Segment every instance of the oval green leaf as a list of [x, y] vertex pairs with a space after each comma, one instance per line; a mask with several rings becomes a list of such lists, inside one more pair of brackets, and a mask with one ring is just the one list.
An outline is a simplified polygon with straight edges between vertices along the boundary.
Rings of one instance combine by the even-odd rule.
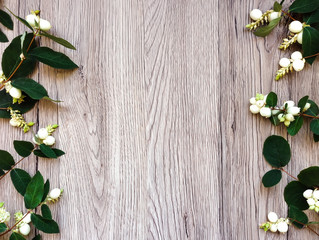
[[38, 171], [31, 180], [27, 187], [26, 192], [24, 196], [25, 207], [28, 209], [35, 209], [41, 202], [43, 196], [44, 190], [44, 182], [43, 177], [39, 171]]
[[10, 153], [6, 151], [2, 150], [0, 150], [0, 169], [5, 170], [10, 170], [11, 168], [15, 163], [14, 159]]
[[255, 35], [260, 37], [264, 37], [270, 34], [273, 30], [279, 23], [281, 19], [281, 17], [277, 18], [271, 21], [267, 26], [261, 27], [254, 32]]
[[40, 215], [35, 214], [31, 214], [31, 220], [35, 227], [39, 230], [44, 232], [45, 233], [53, 234], [54, 233], [59, 233], [59, 228], [57, 223], [53, 220], [46, 219], [44, 218]]
[[266, 139], [263, 149], [263, 154], [267, 162], [272, 166], [278, 168], [286, 166], [289, 162], [291, 157], [291, 152], [290, 147], [288, 143], [284, 138], [280, 136], [272, 135]]
[[279, 183], [282, 178], [282, 172], [280, 170], [274, 169], [269, 171], [263, 176], [262, 180], [263, 186], [269, 188], [267, 187], [272, 187]]
[[311, 188], [312, 187], [319, 187], [319, 167], [317, 166], [312, 166], [314, 167], [310, 167], [301, 171], [298, 176], [299, 181], [306, 186]]
[[299, 116], [298, 117], [297, 116], [293, 122], [291, 122], [291, 123], [287, 129], [288, 133], [292, 136], [294, 136], [298, 133], [301, 128], [303, 124], [303, 117]]
[[314, 134], [319, 135], [319, 119], [313, 119], [310, 124], [310, 129]]
[[[289, 212], [288, 216], [291, 220], [294, 225], [298, 228], [300, 229], [304, 227], [307, 223], [308, 225], [309, 220], [306, 214], [302, 211], [296, 207], [294, 206], [290, 206], [289, 208]], [[301, 224], [302, 223], [304, 224]]]
[[44, 31], [41, 31], [40, 35], [43, 36], [48, 37], [50, 39], [63, 46], [73, 50], [76, 50], [76, 48], [70, 43], [66, 40], [55, 36], [51, 35], [48, 33]]
[[50, 220], [52, 219], [52, 216], [50, 208], [49, 209], [48, 205], [44, 204], [41, 206], [41, 211], [43, 218]]
[[[302, 46], [303, 50], [303, 56], [306, 57], [312, 56], [318, 53], [319, 53], [319, 31], [316, 29], [312, 27], [305, 27], [303, 31], [303, 42]], [[312, 64], [314, 61], [316, 57], [315, 55], [314, 57], [308, 58], [306, 58], [306, 61], [310, 64]]]
[[6, 224], [4, 223], [0, 223], [0, 233], [2, 233], [6, 231], [8, 229]]
[[55, 152], [48, 146], [44, 145], [46, 144], [41, 144], [40, 147], [41, 152], [47, 157], [50, 158], [57, 158], [57, 156]]
[[20, 156], [24, 157], [28, 157], [32, 152], [34, 148], [34, 146], [31, 142], [25, 141], [19, 141], [15, 140], [14, 143], [14, 147], [16, 151]]
[[309, 206], [306, 200], [303, 196], [303, 192], [309, 188], [301, 183], [302, 182], [296, 181], [292, 181], [285, 187], [284, 194], [284, 198], [286, 202], [288, 205], [289, 206], [293, 205], [294, 206], [301, 210], [305, 210], [309, 208]]
[[289, 9], [290, 12], [299, 13], [307, 13], [312, 12], [319, 8], [319, 0], [295, 0], [292, 4]]
[[21, 169], [16, 169], [18, 168], [14, 169], [13, 169], [10, 174], [12, 182], [17, 191], [23, 196], [25, 195], [27, 187], [31, 180], [31, 176], [25, 171]]

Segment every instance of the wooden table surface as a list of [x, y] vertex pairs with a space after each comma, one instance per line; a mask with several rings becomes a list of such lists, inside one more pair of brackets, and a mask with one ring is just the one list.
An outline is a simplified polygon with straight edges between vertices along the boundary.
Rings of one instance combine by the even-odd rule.
[[[281, 101], [291, 99], [296, 101], [307, 93], [314, 101], [319, 101], [318, 90], [319, 65], [307, 66], [303, 72], [290, 75], [277, 83], [273, 79], [280, 57], [290, 55], [277, 49], [281, 40], [287, 33], [287, 24], [283, 23], [267, 39], [257, 38], [243, 28], [249, 21], [249, 11], [254, 8], [265, 10], [272, 8], [273, 0], [129, 0], [84, 0], [70, 1], [30, 0], [24, 1], [4, 0], [2, 4], [21, 16], [27, 15], [30, 10], [40, 9], [42, 17], [52, 22], [52, 33], [67, 39], [77, 47], [77, 51], [68, 50], [43, 38], [38, 43], [51, 47], [68, 55], [81, 67], [75, 71], [55, 70], [42, 64], [32, 77], [47, 88], [51, 97], [65, 101], [58, 104], [43, 101], [34, 109], [26, 115], [28, 121], [37, 121], [40, 128], [52, 123], [59, 123], [60, 127], [56, 134], [58, 148], [65, 150], [67, 154], [58, 160], [44, 160], [31, 157], [19, 166], [33, 174], [39, 169], [50, 180], [52, 187], [62, 187], [66, 190], [61, 201], [52, 207], [54, 217], [60, 225], [61, 235], [43, 235], [45, 240], [58, 240], [159, 239], [163, 240], [188, 239], [204, 240], [315, 239], [315, 235], [305, 230], [290, 229], [289, 233], [284, 235], [265, 233], [257, 227], [264, 221], [268, 212], [274, 211], [285, 217], [288, 211], [283, 198], [284, 185], [292, 179], [286, 176], [277, 187], [266, 189], [261, 185], [261, 176], [271, 168], [262, 157], [262, 144], [270, 134], [278, 134], [288, 138], [292, 148], [292, 161], [287, 169], [295, 176], [303, 168], [318, 164], [318, 144], [314, 144], [307, 123], [295, 138], [288, 137], [285, 127], [272, 127], [268, 121], [249, 112], [249, 99], [257, 92], [267, 93], [274, 90]], [[8, 177], [0, 185], [0, 201], [5, 201], [9, 211], [25, 210], [22, 197], [16, 193]], [[14, 153], [12, 140], [29, 140], [33, 137], [9, 126], [7, 120], [0, 120], [1, 134], [1, 148]], [[27, 29], [15, 20], [15, 31], [5, 31], [11, 39]], [[0, 44], [1, 53], [8, 44]]]

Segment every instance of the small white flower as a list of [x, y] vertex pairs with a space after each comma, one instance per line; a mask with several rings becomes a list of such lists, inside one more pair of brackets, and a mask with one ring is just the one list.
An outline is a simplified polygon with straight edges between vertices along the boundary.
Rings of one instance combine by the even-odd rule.
[[273, 232], [277, 232], [278, 228], [277, 224], [272, 224], [270, 227], [270, 231]]
[[294, 116], [291, 114], [286, 114], [285, 117], [285, 119], [291, 122], [295, 120]]
[[313, 193], [313, 190], [311, 189], [306, 189], [308, 190], [304, 191], [303, 196], [307, 199], [311, 198]]
[[279, 62], [279, 65], [283, 68], [287, 68], [291, 63], [289, 59], [287, 58], [281, 58]]
[[319, 200], [319, 190], [317, 189], [313, 191], [313, 197], [317, 200]]
[[298, 59], [293, 61], [293, 65], [292, 65], [294, 70], [297, 72], [302, 71], [304, 69], [305, 63], [303, 60]]
[[251, 105], [250, 107], [250, 111], [254, 114], [258, 114], [260, 112], [260, 108], [259, 107], [255, 105]]
[[288, 224], [285, 222], [279, 222], [277, 226], [278, 227], [278, 231], [282, 233], [286, 233], [288, 230]]
[[307, 202], [309, 206], [311, 206], [315, 205], [316, 201], [312, 198], [309, 198], [308, 200], [307, 198]]
[[302, 44], [303, 38], [303, 31], [302, 31], [298, 34], [297, 38], [297, 42], [300, 44]]
[[271, 21], [276, 19], [280, 17], [281, 16], [281, 12], [273, 12], [269, 14], [268, 15], [268, 20]]
[[10, 91], [9, 89], [9, 95], [10, 93], [11, 97], [18, 99], [21, 98], [22, 94], [21, 90], [14, 87], [11, 87]]
[[273, 223], [276, 223], [278, 220], [278, 215], [274, 212], [269, 212], [268, 215], [268, 220]]
[[267, 118], [271, 117], [271, 109], [268, 107], [262, 107], [260, 110], [260, 115]]
[[52, 190], [51, 190], [49, 194], [49, 197], [54, 200], [59, 198], [61, 195], [61, 189], [57, 188], [56, 188]]
[[40, 23], [39, 25], [41, 30], [46, 31], [50, 30], [52, 26], [51, 25], [49, 21], [42, 19], [40, 19]]
[[287, 113], [290, 114], [294, 115], [292, 116], [297, 116], [300, 112], [300, 108], [298, 107], [290, 107], [287, 109]]
[[26, 16], [26, 20], [29, 24], [31, 27], [35, 27], [36, 26], [36, 22], [39, 23], [40, 21], [40, 20], [39, 16], [37, 16], [34, 14], [30, 14]]
[[22, 235], [26, 236], [29, 235], [31, 229], [29, 224], [25, 223], [21, 225], [19, 229], [19, 231]]
[[292, 53], [291, 58], [293, 61], [298, 60], [304, 59], [303, 58], [302, 53], [300, 51], [296, 51]]
[[49, 134], [46, 128], [42, 128], [40, 129], [39, 129], [37, 134], [39, 139], [43, 140], [47, 138], [49, 135]]
[[250, 16], [252, 20], [256, 21], [261, 18], [263, 13], [262, 12], [262, 11], [258, 9], [254, 9], [250, 12]]
[[304, 112], [308, 110], [311, 106], [311, 104], [310, 103], [306, 103], [306, 104], [303, 110]]
[[43, 143], [46, 145], [51, 146], [55, 144], [55, 138], [52, 136], [48, 136], [47, 138], [43, 140]]
[[256, 107], [257, 105], [260, 109], [261, 108], [265, 105], [265, 101], [263, 100], [258, 100], [256, 103]]
[[284, 108], [287, 103], [287, 108], [289, 108], [295, 106], [295, 105], [294, 101], [286, 101], [286, 103], [285, 101], [283, 106]]
[[289, 26], [289, 31], [293, 33], [298, 33], [302, 31], [303, 29], [303, 24], [299, 21], [296, 20], [296, 21], [291, 22]]
[[250, 99], [250, 104], [255, 105], [256, 103], [257, 102], [255, 97], [251, 98]]

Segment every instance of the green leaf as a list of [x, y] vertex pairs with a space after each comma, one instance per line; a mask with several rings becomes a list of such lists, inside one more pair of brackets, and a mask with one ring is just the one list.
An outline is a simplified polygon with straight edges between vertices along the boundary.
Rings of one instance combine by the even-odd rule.
[[295, 0], [292, 4], [289, 9], [290, 12], [299, 13], [307, 13], [312, 12], [319, 8], [319, 0]]
[[307, 190], [309, 188], [301, 183], [302, 182], [296, 181], [292, 181], [286, 186], [284, 192], [284, 196], [285, 200], [288, 205], [289, 206], [293, 205], [294, 206], [301, 210], [305, 210], [309, 208], [309, 206], [306, 200], [303, 196], [303, 192]]
[[76, 48], [70, 43], [64, 39], [56, 37], [56, 36], [51, 35], [48, 33], [44, 31], [41, 31], [40, 35], [43, 36], [47, 37], [56, 42], [70, 49], [76, 50]]
[[5, 223], [0, 223], [0, 233], [2, 233], [6, 231], [8, 229]]
[[57, 223], [53, 220], [49, 220], [44, 218], [40, 215], [39, 215], [32, 213], [31, 216], [31, 220], [34, 225], [37, 229], [46, 233], [59, 233], [59, 228]]
[[313, 134], [313, 137], [315, 142], [319, 142], [319, 135]]
[[274, 92], [270, 92], [267, 96], [266, 103], [269, 107], [275, 107], [277, 104], [277, 96]]
[[78, 66], [68, 57], [62, 53], [58, 52], [56, 52], [53, 50], [47, 47], [39, 47], [35, 48], [29, 52], [29, 56], [30, 56], [45, 64], [58, 69], [71, 69], [78, 68]]
[[270, 22], [267, 26], [262, 27], [258, 29], [254, 32], [255, 35], [260, 37], [264, 37], [270, 34], [273, 30], [279, 23], [281, 19], [281, 17], [277, 18], [271, 21]]
[[274, 169], [269, 171], [264, 175], [262, 179], [262, 184], [263, 182], [264, 187], [270, 187], [274, 186], [279, 183], [282, 178], [282, 172], [280, 170]]
[[312, 104], [311, 105], [309, 109], [305, 112], [303, 113], [305, 114], [313, 116], [317, 116], [319, 113], [319, 108], [316, 103], [311, 100], [308, 100], [308, 103]]
[[41, 203], [42, 202], [44, 202], [50, 190], [50, 183], [48, 179], [44, 185], [44, 193], [42, 199]]
[[319, 119], [313, 119], [310, 124], [310, 129], [314, 134], [319, 135]]
[[10, 235], [10, 240], [25, 240], [25, 238], [21, 235], [17, 233], [13, 232], [11, 236]]
[[[36, 156], [44, 158], [49, 158], [51, 157], [47, 157], [45, 154], [40, 151], [42, 150], [35, 150], [34, 153]], [[63, 151], [55, 148], [51, 148], [54, 152], [56, 154], [57, 158], [65, 154]]]
[[319, 23], [319, 9], [317, 9], [317, 10], [313, 12], [308, 14], [304, 14], [303, 17], [303, 21], [308, 25], [316, 23]]
[[298, 105], [298, 106], [301, 110], [301, 112], [304, 108], [307, 102], [308, 102], [309, 96], [305, 96], [299, 100]]
[[19, 141], [15, 140], [14, 143], [14, 147], [16, 151], [20, 156], [24, 157], [28, 157], [32, 152], [34, 148], [34, 146], [31, 142], [23, 141]]
[[[21, 45], [21, 36], [23, 35], [17, 36], [19, 37], [14, 38], [10, 44], [5, 50], [2, 57], [2, 69], [4, 73], [7, 78], [11, 75], [19, 64], [20, 64], [21, 60], [20, 56], [22, 52]], [[23, 62], [12, 78], [12, 79], [16, 78], [25, 77], [32, 73], [34, 71], [36, 64], [36, 60], [27, 57]], [[30, 33], [26, 35], [24, 43], [25, 49], [29, 45], [33, 37], [33, 33]], [[36, 47], [36, 45], [35, 40], [32, 44], [30, 49], [32, 49]]]
[[280, 122], [278, 118], [278, 115], [273, 115], [269, 118], [270, 120], [273, 125], [277, 126], [281, 123]]
[[294, 136], [298, 133], [301, 128], [303, 124], [303, 117], [299, 116], [298, 117], [297, 116], [293, 122], [291, 122], [291, 123], [287, 129], [288, 133], [292, 136]]
[[27, 187], [31, 180], [31, 176], [25, 171], [21, 169], [16, 169], [18, 168], [14, 169], [13, 169], [10, 174], [12, 182], [17, 191], [23, 196], [25, 195]]
[[[309, 222], [307, 215], [302, 211], [296, 207], [294, 206], [290, 206], [289, 208], [289, 212], [288, 216], [292, 221], [292, 222], [296, 227], [301, 229], [302, 228], [307, 224], [308, 224], [308, 220]], [[303, 225], [299, 223], [303, 223], [304, 225]]]
[[11, 30], [13, 30], [13, 22], [9, 14], [2, 10], [0, 10], [0, 22], [6, 27]]
[[6, 151], [2, 150], [0, 150], [0, 169], [5, 170], [10, 170], [11, 168], [15, 163], [15, 162], [11, 154]]
[[24, 196], [25, 207], [28, 209], [35, 209], [41, 202], [43, 196], [44, 190], [44, 182], [43, 177], [39, 171], [35, 174], [35, 175], [31, 180], [27, 187], [26, 192]]
[[[302, 43], [303, 53], [304, 57], [308, 57], [316, 54], [319, 53], [319, 31], [316, 29], [312, 27], [305, 27], [303, 31], [303, 45]], [[314, 61], [316, 57], [315, 55], [314, 57], [308, 58], [306, 58], [306, 61], [310, 64], [312, 64]]]
[[291, 155], [290, 147], [288, 143], [284, 138], [280, 136], [273, 135], [269, 137], [268, 137], [265, 142], [263, 148], [263, 154], [267, 162], [272, 166], [278, 168], [286, 166], [289, 162], [290, 161]]
[[16, 79], [12, 82], [12, 86], [13, 86], [21, 90], [27, 94], [27, 95], [33, 99], [38, 100], [48, 96], [47, 90], [40, 84], [33, 80], [28, 78], [18, 78], [20, 79]]
[[9, 41], [6, 35], [0, 30], [0, 42], [8, 42]]
[[318, 187], [319, 185], [319, 168], [318, 166], [314, 166], [303, 170], [299, 173], [298, 178], [301, 183], [308, 187]]
[[43, 144], [41, 144], [40, 147], [41, 152], [47, 157], [50, 158], [57, 158], [57, 155], [55, 153], [50, 147]]
[[1, 168], [0, 171], [0, 176], [3, 176], [5, 173]]
[[21, 22], [25, 25], [33, 32], [33, 28], [31, 27], [27, 21], [22, 18], [21, 18], [13, 13], [13, 12], [6, 7], [5, 7], [9, 12]]
[[41, 211], [43, 218], [51, 220], [52, 218], [52, 216], [50, 208], [45, 204], [44, 203], [41, 207]]
[[281, 11], [282, 7], [282, 5], [276, 1], [274, 4], [274, 7], [273, 8], [275, 12], [277, 12]]
[[39, 234], [35, 236], [32, 240], [41, 240], [41, 234], [40, 236]]

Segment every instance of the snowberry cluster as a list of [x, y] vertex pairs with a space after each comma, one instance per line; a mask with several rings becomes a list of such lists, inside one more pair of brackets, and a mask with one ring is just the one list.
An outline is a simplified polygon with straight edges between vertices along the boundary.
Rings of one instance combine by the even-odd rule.
[[13, 110], [12, 108], [8, 108], [8, 111], [10, 111], [10, 115], [11, 117], [10, 122], [9, 122], [11, 126], [15, 127], [22, 128], [25, 133], [29, 131], [30, 129], [34, 124], [34, 122], [29, 122], [27, 123], [24, 118], [21, 114], [19, 110]]
[[6, 211], [5, 206], [4, 208], [4, 204], [2, 201], [0, 204], [0, 223], [7, 223], [10, 219], [10, 213]]
[[253, 21], [253, 22], [245, 26], [249, 29], [252, 30], [253, 30], [260, 26], [264, 24], [280, 17], [281, 16], [281, 12], [277, 12], [273, 10], [269, 10], [264, 13], [260, 10], [258, 9], [254, 9], [250, 12], [250, 16]]
[[314, 210], [315, 212], [319, 213], [319, 190], [317, 189], [313, 190], [311, 189], [307, 189], [303, 194], [303, 195], [307, 200], [308, 205], [310, 210]]
[[295, 20], [289, 24], [289, 28], [290, 34], [288, 38], [283, 39], [283, 43], [281, 44], [279, 48], [285, 50], [290, 46], [295, 43], [297, 42], [302, 45], [304, 23], [303, 25], [300, 21]]
[[274, 212], [269, 212], [268, 217], [268, 222], [264, 223], [260, 226], [261, 229], [265, 229], [263, 230], [266, 231], [270, 230], [271, 232], [275, 232], [286, 233], [288, 230], [290, 222], [289, 219], [285, 218], [281, 218], [279, 219], [277, 214]]
[[[281, 107], [277, 107], [273, 108], [268, 107], [266, 103], [267, 95], [257, 94], [255, 95], [257, 96], [250, 99], [250, 110], [253, 114], [257, 114], [260, 113], [260, 115], [266, 118], [269, 118], [273, 116], [277, 117], [279, 121], [284, 123], [287, 128], [295, 119], [295, 117], [299, 115], [301, 110], [299, 107], [295, 106], [295, 103], [292, 101], [286, 101]], [[302, 111], [303, 112], [307, 111], [310, 108], [311, 104], [307, 103]]]
[[40, 29], [41, 30], [46, 31], [50, 30], [52, 26], [51, 25], [49, 21], [43, 19], [39, 17], [40, 11], [38, 10], [36, 11], [31, 11], [31, 14], [30, 14], [26, 16], [26, 20], [29, 24], [32, 27], [36, 29]]
[[298, 51], [293, 52], [290, 59], [286, 58], [281, 58], [279, 62], [279, 64], [281, 68], [277, 71], [275, 80], [278, 80], [284, 76], [288, 73], [293, 71], [294, 69], [297, 73], [298, 72], [304, 69], [305, 64], [305, 60], [303, 57], [302, 53]]
[[29, 213], [24, 214], [20, 211], [14, 214], [16, 224], [16, 229], [13, 231], [19, 233], [25, 236], [29, 235], [29, 234], [31, 230], [30, 224], [31, 222], [31, 214]]
[[33, 142], [38, 145], [44, 144], [50, 146], [54, 145], [55, 143], [55, 139], [52, 135], [54, 132], [58, 127], [58, 125], [56, 124], [52, 125], [48, 125], [46, 128], [43, 128], [39, 129], [37, 133], [33, 138]]

